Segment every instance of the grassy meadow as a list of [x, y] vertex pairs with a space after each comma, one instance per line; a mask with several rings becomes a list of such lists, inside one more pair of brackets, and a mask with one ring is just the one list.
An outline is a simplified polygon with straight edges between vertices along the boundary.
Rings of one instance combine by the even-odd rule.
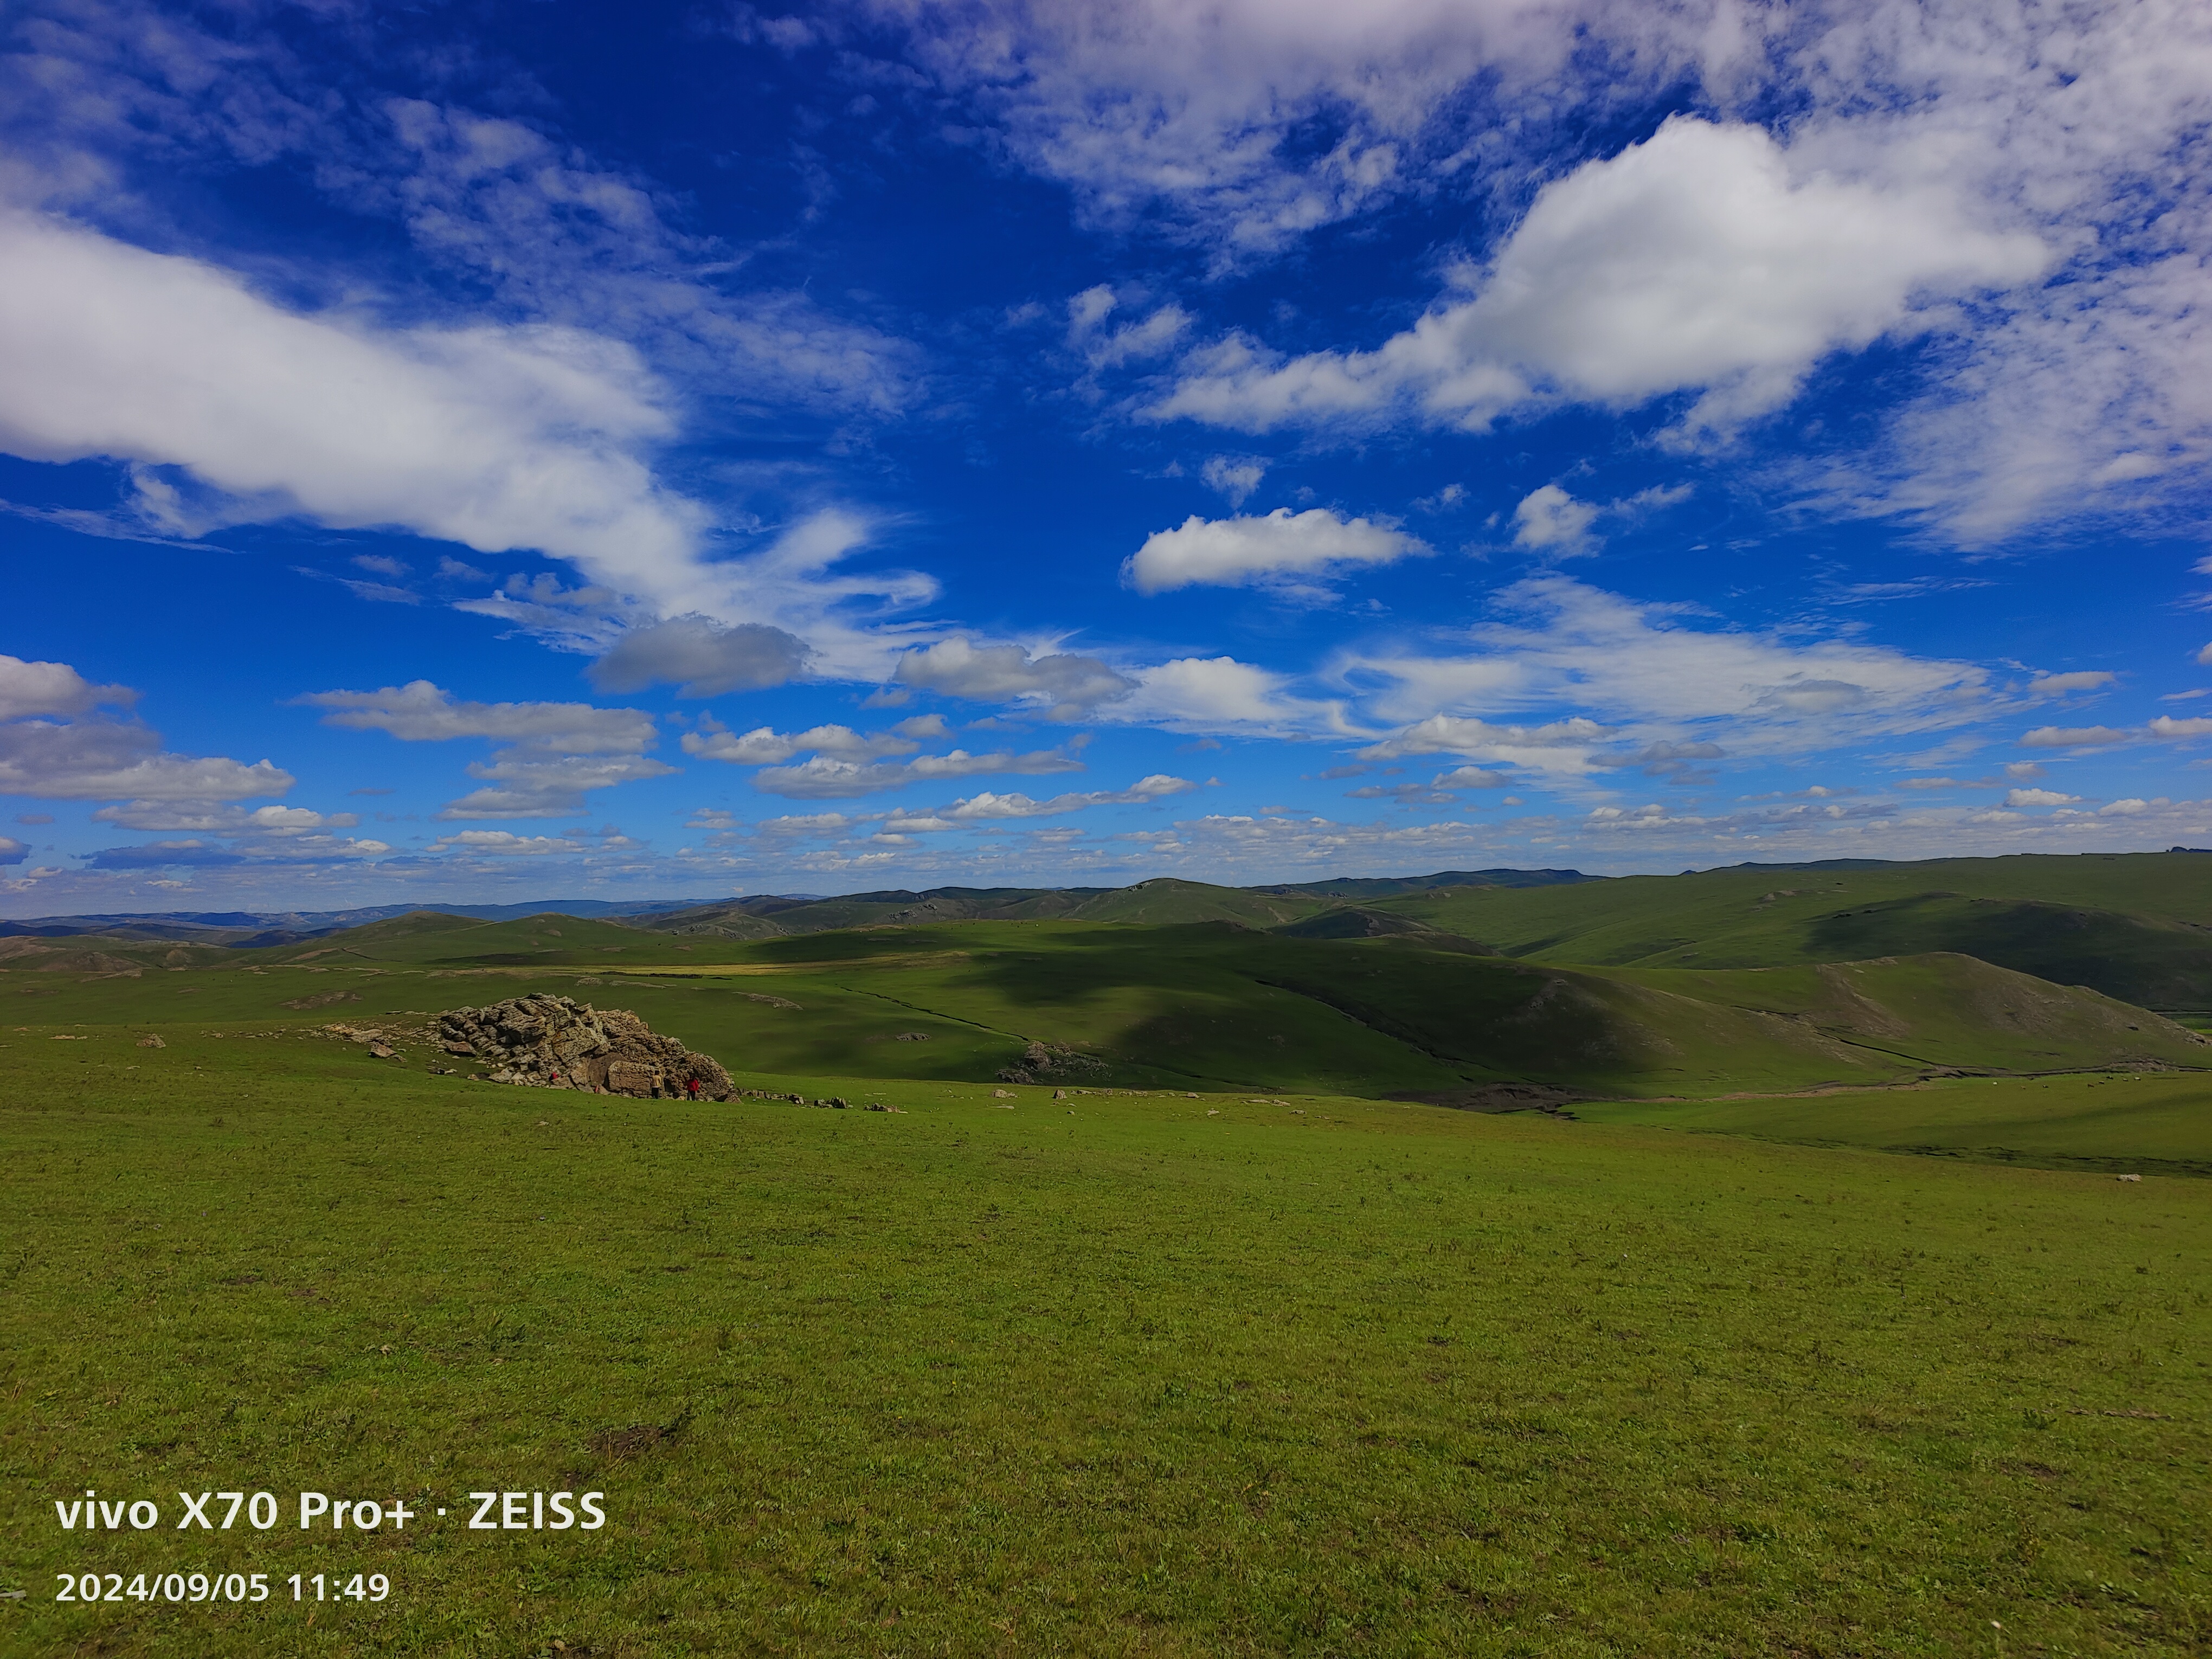
[[[9, 1026], [0, 1164], [8, 1215], [4, 1576], [0, 1641], [9, 1653], [1982, 1654], [2000, 1620], [2012, 1652], [2189, 1654], [2212, 1637], [2203, 1535], [2211, 1224], [2202, 1182], [2014, 1169], [1316, 1096], [1261, 1097], [762, 1078], [900, 1104], [898, 1113], [632, 1101], [499, 1088], [381, 1065], [348, 1042], [173, 1025], [165, 1049], [137, 1048], [130, 1028]], [[478, 1488], [605, 1490], [611, 1524], [591, 1536], [416, 1529], [359, 1539], [61, 1534], [46, 1503], [80, 1488], [155, 1495], [240, 1486], [437, 1500]], [[392, 1578], [382, 1607], [54, 1606], [52, 1572], [205, 1567], [284, 1574], [337, 1567]]]
[[[493, 923], [422, 915], [252, 951], [119, 940], [9, 958], [0, 981], [0, 1655], [2175, 1655], [2212, 1650], [2212, 1564], [2202, 1522], [2212, 1472], [2212, 1051], [2187, 1024], [1954, 951], [1726, 967], [1492, 955], [1474, 926], [1399, 937], [1286, 935], [1250, 919], [930, 921], [743, 939], [544, 916]], [[533, 989], [629, 1008], [724, 1061], [746, 1088], [851, 1105], [637, 1101], [474, 1083], [420, 1035], [435, 1012]], [[266, 1604], [57, 1603], [56, 1573], [266, 1572]], [[470, 1491], [604, 1491], [608, 1524], [588, 1534], [469, 1530]], [[173, 1531], [179, 1490], [276, 1492], [287, 1512], [268, 1533]], [[418, 1518], [404, 1533], [301, 1533], [292, 1493], [404, 1500]], [[159, 1531], [64, 1532], [52, 1506], [85, 1491], [163, 1503]], [[386, 1574], [388, 1601], [293, 1604], [291, 1573]], [[1568, 1112], [1452, 1110], [1501, 1083], [1548, 1088]], [[994, 1080], [1037, 1041], [1058, 1057], [1035, 1085]], [[400, 1053], [379, 1060], [331, 1024], [382, 1029]], [[1576, 905], [1598, 884], [1523, 890]]]

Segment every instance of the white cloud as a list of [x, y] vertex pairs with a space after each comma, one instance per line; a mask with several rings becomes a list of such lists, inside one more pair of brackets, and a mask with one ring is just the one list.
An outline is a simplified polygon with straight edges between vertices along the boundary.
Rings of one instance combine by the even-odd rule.
[[2160, 741], [2190, 741], [2212, 735], [2212, 718], [2177, 719], [2168, 716], [2159, 716], [2148, 722], [2147, 731], [2153, 738]]
[[252, 809], [208, 802], [165, 803], [149, 800], [135, 800], [99, 809], [91, 815], [96, 820], [140, 831], [208, 832], [236, 836], [255, 835], [289, 838], [315, 832], [357, 827], [359, 817], [352, 813], [325, 814], [303, 808], [271, 805]]
[[[223, 757], [193, 757], [162, 751], [160, 733], [139, 720], [102, 714], [101, 706], [128, 705], [138, 694], [124, 686], [93, 684], [64, 663], [29, 661], [0, 654], [0, 793], [57, 799], [132, 799], [139, 803], [224, 801], [285, 794], [295, 780], [265, 759], [250, 766]], [[29, 717], [54, 714], [76, 716], [65, 721]]]
[[1580, 401], [1623, 410], [1686, 389], [1704, 392], [1686, 425], [1726, 427], [1781, 406], [1822, 356], [1897, 333], [1917, 332], [1940, 319], [1927, 300], [2015, 287], [2040, 275], [2049, 257], [2035, 237], [1982, 229], [1954, 195], [1935, 182], [1885, 188], [1800, 167], [1761, 129], [1676, 116], [1649, 139], [1547, 185], [1484, 273], [1462, 279], [1472, 296], [1444, 303], [1372, 352], [1318, 352], [1286, 362], [1237, 340], [1195, 358], [1190, 373], [1151, 412], [1249, 430], [1409, 415], [1478, 429], [1521, 405]]
[[2030, 730], [2019, 739], [2023, 746], [2039, 748], [2088, 748], [2107, 746], [2129, 741], [2130, 734], [2125, 731], [2109, 726], [2063, 727], [2047, 726]]
[[530, 750], [507, 750], [489, 762], [470, 763], [467, 774], [493, 787], [475, 790], [447, 804], [437, 815], [441, 820], [501, 819], [571, 817], [588, 811], [584, 792], [672, 775], [677, 769], [638, 755], [534, 757]]
[[[1180, 232], [1234, 257], [1266, 252], [1419, 182], [1404, 166], [1432, 109], [1469, 76], [1491, 70], [1516, 87], [1550, 80], [1574, 46], [1577, 25], [1603, 16], [1600, 5], [1539, 6], [1516, 0], [1371, 0], [1355, 8], [1299, 0], [1088, 0], [1049, 4], [1001, 0], [924, 5], [921, 0], [862, 0], [867, 10], [908, 25], [911, 58], [994, 125], [1024, 165], [1072, 188], [1089, 216], [1109, 224]], [[1642, 30], [1655, 48], [1658, 28]]]
[[23, 864], [31, 850], [28, 844], [10, 837], [0, 836], [0, 866]]
[[1263, 457], [1216, 455], [1206, 459], [1200, 467], [1200, 478], [1208, 486], [1228, 499], [1232, 507], [1239, 507], [1257, 489], [1269, 467], [1269, 461]]
[[40, 714], [80, 716], [101, 705], [126, 707], [136, 700], [137, 693], [121, 685], [96, 685], [87, 681], [70, 665], [58, 662], [29, 661], [0, 653], [0, 721]]
[[58, 220], [11, 211], [0, 216], [0, 447], [30, 459], [62, 462], [98, 456], [181, 469], [220, 499], [200, 501], [158, 474], [139, 474], [140, 507], [157, 521], [179, 531], [301, 514], [337, 526], [397, 526], [489, 552], [532, 547], [629, 580], [641, 591], [680, 587], [704, 514], [654, 483], [645, 454], [675, 432], [663, 392], [626, 344], [577, 331], [548, 328], [386, 329], [357, 314], [295, 314], [258, 296], [236, 276], [191, 258], [152, 253]]
[[2085, 671], [2057, 674], [2038, 674], [2031, 680], [2027, 693], [2032, 698], [2043, 699], [2068, 696], [2100, 689], [2116, 683], [2118, 678], [2113, 672], [2100, 671]]
[[540, 836], [525, 837], [510, 832], [469, 830], [439, 838], [433, 845], [438, 849], [468, 854], [507, 856], [541, 856], [549, 854], [580, 853], [585, 850], [582, 843], [563, 838]]
[[657, 735], [652, 716], [635, 709], [605, 709], [582, 703], [544, 702], [488, 703], [460, 701], [430, 681], [418, 680], [372, 692], [339, 690], [305, 695], [299, 702], [327, 710], [324, 723], [347, 729], [382, 731], [404, 741], [444, 741], [465, 738], [489, 738], [542, 750], [557, 750], [572, 754], [615, 754], [637, 752], [652, 746]]
[[1504, 774], [1488, 771], [1467, 764], [1439, 775], [1432, 781], [1431, 787], [1444, 791], [1484, 790], [1505, 787], [1511, 780]]
[[[934, 810], [927, 816], [933, 827], [951, 828], [973, 823], [1060, 815], [1102, 805], [1145, 804], [1191, 791], [1199, 787], [1189, 781], [1165, 775], [1152, 775], [1141, 779], [1127, 790], [1065, 793], [1040, 802], [1021, 793], [999, 794], [987, 792]], [[888, 829], [901, 830], [922, 827], [918, 822], [900, 820], [896, 815], [884, 822]]]
[[[1508, 761], [1518, 747], [1547, 769], [1579, 772], [1595, 763], [1600, 721], [1638, 746], [1626, 763], [1700, 757], [1695, 749], [1651, 750], [1652, 744], [1705, 744], [1723, 737], [1730, 753], [1775, 754], [1839, 746], [1875, 735], [1935, 730], [1972, 720], [1988, 709], [1987, 674], [1978, 667], [1840, 641], [1802, 641], [1749, 631], [1688, 627], [1667, 607], [1640, 605], [1555, 574], [1527, 579], [1500, 592], [1497, 601], [1527, 621], [1483, 624], [1468, 631], [1473, 650], [1465, 655], [1419, 656], [1346, 652], [1332, 667], [1332, 678], [1363, 689], [1369, 717], [1410, 728], [1396, 742], [1464, 754], [1472, 759]], [[1574, 729], [1558, 718], [1496, 727], [1489, 717], [1527, 709], [1581, 720], [1589, 731], [1571, 741], [1528, 745], [1526, 733], [1564, 734]], [[1450, 712], [1474, 707], [1488, 711], [1481, 719]]]
[[981, 646], [957, 636], [907, 653], [898, 660], [891, 678], [899, 684], [972, 701], [1027, 703], [1047, 708], [1054, 719], [1076, 719], [1099, 703], [1125, 696], [1134, 683], [1098, 659], [1068, 653], [1048, 653], [1033, 657], [1020, 645]]
[[[2061, 9], [1875, 0], [1856, 6], [1631, 5], [1614, 0], [1391, 0], [1339, 9], [1304, 0], [859, 1], [910, 24], [910, 54], [1029, 167], [1067, 184], [1097, 217], [1187, 235], [1234, 265], [1407, 193], [1474, 201], [1509, 222], [1531, 179], [1657, 105], [1701, 104], [1740, 147], [1698, 179], [1635, 177], [1613, 157], [1573, 191], [1554, 178], [1549, 239], [1522, 238], [1497, 276], [1563, 275], [1559, 287], [1440, 301], [1426, 326], [1380, 352], [1321, 353], [1286, 362], [1243, 339], [1188, 368], [1187, 414], [1249, 428], [1289, 420], [1352, 424], [1395, 415], [1475, 421], [1524, 391], [1627, 405], [1660, 379], [1709, 393], [1692, 422], [1725, 426], [1786, 396], [1802, 363], [1861, 339], [1926, 327], [1925, 378], [1887, 428], [1802, 435], [1787, 481], [1830, 511], [1908, 514], [1974, 544], [2035, 518], [2186, 507], [2212, 445], [2212, 210], [2195, 188], [2212, 77], [2212, 14], [2191, 0], [2093, 0]], [[1945, 305], [1934, 296], [2017, 281], [2031, 236], [2064, 261], [2062, 279], [1992, 306]], [[1787, 123], [1789, 178], [1762, 174], [1746, 121]], [[1601, 290], [1623, 264], [1653, 276], [1645, 312]], [[1588, 313], [1617, 325], [1577, 341], [1555, 324]], [[1802, 256], [1826, 245], [1837, 257], [1815, 269]], [[1783, 243], [1768, 263], [1759, 221]], [[1691, 361], [1665, 362], [1672, 335]]]
[[626, 630], [589, 671], [592, 684], [603, 690], [630, 694], [659, 683], [678, 684], [679, 697], [706, 698], [781, 684], [804, 672], [809, 650], [803, 641], [784, 629], [757, 623], [722, 624], [708, 617], [694, 614]]
[[1593, 749], [1610, 735], [1606, 728], [1588, 718], [1577, 717], [1532, 726], [1494, 725], [1477, 718], [1437, 714], [1413, 725], [1391, 738], [1357, 751], [1362, 759], [1385, 760], [1419, 755], [1457, 754], [1474, 759], [1522, 767], [1534, 771], [1574, 775], [1589, 770]]
[[830, 834], [844, 829], [851, 821], [844, 814], [833, 812], [801, 815], [787, 815], [764, 820], [757, 827], [762, 834], [776, 836], [805, 836]]
[[767, 793], [799, 799], [846, 799], [898, 789], [919, 782], [993, 774], [1036, 775], [1083, 769], [1081, 762], [1061, 751], [1036, 751], [1024, 755], [1003, 751], [978, 755], [957, 749], [941, 756], [921, 755], [907, 761], [855, 762], [817, 754], [796, 766], [765, 768], [753, 776], [754, 787]]
[[459, 700], [431, 682], [420, 680], [371, 692], [340, 690], [302, 696], [298, 702], [325, 709], [324, 723], [347, 729], [380, 731], [409, 742], [484, 738], [511, 744], [488, 761], [470, 763], [467, 774], [488, 785], [447, 804], [438, 816], [447, 820], [567, 817], [586, 811], [585, 792], [672, 774], [676, 769], [643, 755], [658, 741], [653, 720], [642, 711], [550, 702], [486, 703]]
[[1294, 514], [1286, 507], [1263, 516], [1210, 520], [1192, 514], [1181, 527], [1153, 533], [1122, 568], [1125, 582], [1149, 595], [1194, 585], [1233, 586], [1325, 576], [1345, 566], [1382, 563], [1434, 551], [1419, 538], [1360, 517], [1345, 520], [1328, 509], [1315, 508]]
[[864, 735], [844, 725], [825, 725], [792, 733], [779, 733], [764, 726], [742, 734], [732, 733], [710, 720], [702, 723], [702, 730], [684, 736], [681, 747], [687, 755], [744, 765], [778, 764], [802, 753], [813, 752], [847, 761], [914, 753], [920, 746], [915, 735], [944, 736], [943, 722], [935, 717], [924, 717], [889, 731]]
[[1530, 493], [1515, 507], [1515, 544], [1531, 550], [1569, 554], [1589, 550], [1590, 529], [1600, 510], [1590, 503], [1577, 501], [1558, 485], [1547, 484]]
[[2015, 788], [2008, 791], [2003, 804], [2008, 808], [2077, 805], [2082, 797], [2039, 788]]
[[1342, 726], [1339, 706], [1298, 698], [1289, 690], [1289, 677], [1224, 656], [1212, 659], [1181, 658], [1139, 672], [1138, 690], [1112, 711], [1116, 719], [1155, 723], [1177, 732], [1280, 732], [1313, 729], [1337, 730]]

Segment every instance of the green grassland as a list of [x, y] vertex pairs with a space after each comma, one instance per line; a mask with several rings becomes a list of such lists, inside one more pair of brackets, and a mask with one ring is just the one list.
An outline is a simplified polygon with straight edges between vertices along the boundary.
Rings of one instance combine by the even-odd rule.
[[2089, 985], [2124, 1000], [2163, 1009], [2212, 1010], [2212, 854], [2185, 853], [1931, 860], [1853, 867], [1756, 866], [1689, 874], [1529, 888], [1442, 888], [1372, 899], [1370, 905], [1485, 941], [1516, 957], [1583, 964], [1745, 968], [1954, 951], [2062, 983]]
[[237, 953], [229, 965], [106, 977], [14, 972], [0, 986], [0, 1005], [52, 1021], [130, 1018], [161, 1023], [185, 1011], [204, 1022], [317, 1024], [356, 1013], [417, 1015], [539, 989], [636, 1004], [654, 1025], [740, 1069], [988, 1081], [1039, 1041], [1065, 1053], [1051, 1074], [1072, 1083], [1437, 1097], [1510, 1081], [1601, 1096], [1705, 1095], [1899, 1080], [1941, 1068], [2041, 1072], [2123, 1065], [2206, 1066], [2212, 1048], [2199, 1034], [2087, 990], [2059, 987], [1954, 953], [1786, 970], [1576, 969], [1433, 946], [1429, 933], [1371, 939], [1300, 939], [1221, 921], [1165, 927], [1054, 921], [887, 927], [750, 940], [676, 939], [556, 915], [498, 924], [413, 915], [301, 945]]
[[[1158, 881], [1115, 893], [969, 890], [721, 908], [705, 919], [403, 916], [300, 943], [242, 950], [118, 935], [0, 941], [0, 1655], [2186, 1655], [2212, 1649], [2203, 1496], [2212, 1472], [2212, 1043], [2111, 988], [2188, 982], [2212, 860], [2179, 854], [1473, 886], [1235, 890]], [[426, 1039], [435, 1012], [541, 989], [637, 1012], [761, 1091], [854, 1108], [641, 1101], [475, 1083]], [[404, 1534], [65, 1534], [51, 1505], [89, 1486], [112, 1498], [235, 1488], [405, 1498], [419, 1519]], [[281, 1598], [262, 1607], [58, 1606], [52, 1573], [263, 1571]], [[605, 1490], [611, 1523], [590, 1535], [470, 1532], [464, 1492]], [[293, 1607], [284, 1577], [387, 1574], [390, 1602]], [[2064, 939], [2045, 911], [2077, 919], [2042, 975], [1994, 958]], [[385, 1030], [398, 1055], [375, 1059], [332, 1024]]]
[[2212, 1078], [2140, 1073], [2106, 1073], [2030, 1079], [1952, 1079], [1875, 1091], [1837, 1091], [1797, 1098], [1764, 1097], [1688, 1103], [1577, 1103], [1574, 1115], [1597, 1123], [1638, 1123], [1673, 1129], [2018, 1162], [2050, 1167], [2212, 1176]]
[[[380, 977], [274, 972], [100, 981], [52, 997], [163, 994], [195, 1017], [162, 1021], [163, 1049], [135, 1047], [146, 1022], [9, 1020], [0, 1033], [0, 1210], [9, 1218], [0, 1324], [0, 1650], [9, 1655], [672, 1654], [1931, 1655], [2009, 1653], [2189, 1655], [2212, 1641], [2202, 1518], [2212, 1332], [2204, 1183], [2001, 1167], [1328, 1097], [1136, 1094], [756, 1073], [746, 1082], [897, 1104], [884, 1113], [587, 1097], [430, 1076], [305, 1030], [338, 1003], [237, 1026], [198, 1018], [225, 999]], [[459, 1504], [449, 1521], [370, 1534], [64, 1534], [48, 1500], [240, 1487]], [[56, 1606], [53, 1572], [268, 1571], [280, 1599], [262, 1607]], [[468, 1532], [464, 1492], [603, 1489], [611, 1524], [591, 1535]], [[397, 1588], [384, 1607], [293, 1607], [281, 1580], [291, 1572], [383, 1571]]]

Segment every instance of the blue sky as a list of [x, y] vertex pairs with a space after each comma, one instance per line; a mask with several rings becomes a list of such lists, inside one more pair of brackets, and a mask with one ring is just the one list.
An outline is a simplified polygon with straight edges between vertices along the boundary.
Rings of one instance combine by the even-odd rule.
[[1193, 878], [1243, 883], [1507, 865], [1657, 872], [1742, 861], [2212, 846], [2212, 562], [2203, 531], [2212, 409], [2212, 16], [2186, 3], [2039, 7], [1304, 0], [857, 0], [820, 7], [32, 3], [0, 26], [0, 913], [252, 908]]

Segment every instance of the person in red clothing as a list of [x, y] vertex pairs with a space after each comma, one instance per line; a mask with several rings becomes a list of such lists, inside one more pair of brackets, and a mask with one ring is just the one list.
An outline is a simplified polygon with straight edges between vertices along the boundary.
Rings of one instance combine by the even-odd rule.
[[696, 1075], [687, 1080], [688, 1098], [696, 1101], [699, 1098], [701, 1086], [699, 1079]]

